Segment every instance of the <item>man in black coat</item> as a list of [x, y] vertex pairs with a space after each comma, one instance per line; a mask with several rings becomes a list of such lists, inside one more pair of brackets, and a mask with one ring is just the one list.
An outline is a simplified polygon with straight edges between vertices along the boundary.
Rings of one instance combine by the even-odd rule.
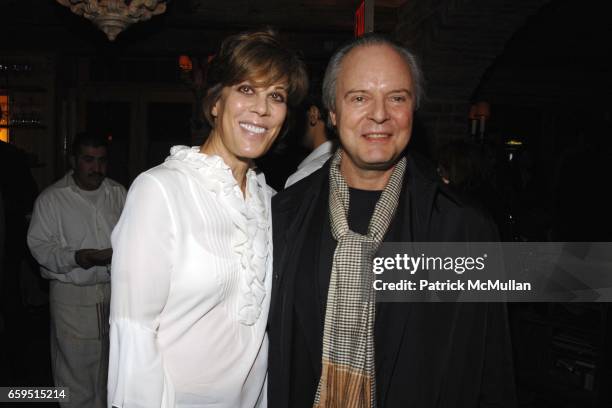
[[[270, 408], [293, 408], [342, 406], [348, 408], [371, 407], [510, 407], [515, 405], [510, 343], [504, 305], [479, 303], [376, 303], [371, 334], [375, 351], [356, 349], [355, 353], [365, 352], [365, 360], [373, 359], [373, 365], [358, 371], [358, 387], [338, 387], [341, 370], [333, 359], [358, 363], [350, 350], [330, 350], [330, 344], [339, 344], [335, 330], [343, 323], [330, 317], [330, 304], [347, 312], [345, 305], [355, 303], [339, 301], [330, 290], [330, 281], [335, 273], [340, 244], [336, 241], [335, 210], [329, 195], [334, 195], [339, 173], [347, 195], [345, 217], [350, 230], [366, 237], [379, 215], [379, 201], [389, 201], [387, 191], [395, 187], [397, 193], [382, 241], [421, 242], [497, 241], [496, 229], [489, 219], [461, 202], [438, 181], [432, 168], [413, 155], [403, 153], [410, 139], [413, 115], [422, 95], [421, 73], [415, 59], [406, 49], [379, 36], [367, 35], [340, 49], [330, 60], [323, 84], [323, 99], [341, 143], [340, 151], [317, 172], [275, 196], [273, 200], [274, 278], [269, 325], [270, 350], [268, 399]], [[367, 331], [352, 330], [358, 344], [358, 336], [369, 336]], [[330, 376], [330, 367], [337, 370]]]

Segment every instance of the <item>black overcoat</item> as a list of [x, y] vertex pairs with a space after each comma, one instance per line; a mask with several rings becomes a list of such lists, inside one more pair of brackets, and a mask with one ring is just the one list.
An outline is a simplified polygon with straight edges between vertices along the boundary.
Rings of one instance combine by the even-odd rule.
[[[379, 408], [425, 408], [512, 407], [516, 405], [509, 334], [505, 305], [489, 303], [378, 303], [375, 334], [377, 397]], [[273, 198], [274, 276], [268, 332], [270, 340], [268, 398], [270, 408], [289, 408], [289, 387], [299, 387], [291, 377], [291, 350], [294, 319], [294, 278], [300, 262], [299, 255], [310, 223], [330, 222], [313, 218], [315, 206], [323, 188], [328, 188], [329, 161], [323, 168]], [[401, 235], [404, 241], [435, 242], [493, 241], [498, 239], [494, 224], [477, 210], [464, 204], [437, 179], [435, 172], [424, 160], [408, 155], [404, 189], [402, 203]], [[313, 355], [321, 355], [322, 329], [312, 313], [301, 311], [297, 315], [306, 330], [306, 341]], [[321, 361], [312, 361], [314, 372], [320, 373]]]

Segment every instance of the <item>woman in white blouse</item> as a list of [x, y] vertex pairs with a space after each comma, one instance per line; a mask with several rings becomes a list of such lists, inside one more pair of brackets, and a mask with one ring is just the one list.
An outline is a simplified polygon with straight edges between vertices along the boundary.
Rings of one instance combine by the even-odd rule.
[[284, 130], [288, 108], [299, 102], [307, 87], [305, 67], [295, 54], [282, 46], [273, 32], [261, 31], [236, 35], [226, 39], [212, 62], [207, 75], [208, 92], [203, 102], [205, 115], [213, 130], [201, 147], [175, 146], [164, 163], [140, 175], [131, 186], [123, 213], [112, 235], [113, 246], [110, 351], [108, 390], [108, 404], [119, 408], [192, 407], [238, 408], [266, 407], [266, 375], [268, 342], [265, 332], [270, 297], [272, 256], [270, 200], [271, 190], [253, 167], [253, 160], [265, 153]]

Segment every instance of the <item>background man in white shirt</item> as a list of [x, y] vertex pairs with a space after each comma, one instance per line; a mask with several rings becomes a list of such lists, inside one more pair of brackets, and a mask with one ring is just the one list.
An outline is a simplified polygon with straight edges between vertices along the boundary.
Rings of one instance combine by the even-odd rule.
[[320, 96], [314, 96], [310, 95], [305, 106], [307, 106], [305, 131], [302, 143], [311, 152], [298, 166], [296, 172], [289, 176], [285, 184], [285, 189], [306, 177], [323, 166], [323, 165], [332, 155], [336, 146], [329, 136], [326, 128], [327, 114], [321, 103]]
[[33, 255], [39, 263], [42, 276], [50, 280], [51, 346], [52, 368], [55, 385], [70, 388], [70, 407], [106, 407], [106, 384], [108, 361], [108, 310], [110, 298], [110, 266], [112, 255], [110, 239], [111, 232], [119, 218], [125, 201], [126, 191], [120, 184], [106, 177], [108, 148], [104, 137], [94, 134], [80, 133], [74, 140], [71, 161], [73, 169], [62, 178], [42, 192], [36, 201], [28, 234], [28, 244]]

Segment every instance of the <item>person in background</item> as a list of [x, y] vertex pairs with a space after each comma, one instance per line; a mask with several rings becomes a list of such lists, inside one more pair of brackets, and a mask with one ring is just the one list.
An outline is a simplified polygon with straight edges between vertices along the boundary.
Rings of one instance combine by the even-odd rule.
[[335, 148], [334, 142], [328, 135], [326, 128], [327, 117], [326, 112], [321, 103], [320, 96], [311, 95], [307, 99], [305, 116], [306, 126], [302, 141], [305, 148], [311, 152], [298, 166], [296, 172], [289, 176], [285, 184], [286, 188], [306, 177], [321, 167], [332, 155]]
[[120, 408], [183, 407], [248, 408], [267, 406], [266, 393], [268, 342], [266, 331], [272, 278], [271, 191], [262, 173], [256, 173], [253, 161], [267, 152], [278, 137], [284, 133], [289, 109], [299, 104], [308, 88], [305, 65], [269, 30], [234, 35], [225, 39], [210, 66], [207, 76], [207, 92], [203, 102], [204, 113], [213, 130], [200, 147], [175, 146], [164, 163], [140, 175], [130, 188], [125, 209], [112, 237], [114, 251], [111, 312], [111, 339], [108, 396], [109, 404]]
[[[0, 189], [0, 294], [3, 293], [4, 269], [4, 252], [5, 232], [5, 228], [4, 205], [2, 196], [2, 192]], [[0, 381], [5, 384], [9, 376], [9, 364], [7, 364], [5, 354], [4, 352], [0, 352], [0, 375]], [[5, 338], [6, 338], [4, 313], [3, 308], [0, 308], [0, 345], [3, 349], [6, 348]]]
[[6, 348], [11, 352], [6, 354], [5, 368], [7, 375], [11, 380], [11, 385], [23, 384], [27, 379], [29, 368], [23, 361], [23, 354], [27, 350], [25, 334], [30, 321], [23, 297], [24, 289], [22, 284], [21, 273], [23, 262], [29, 258], [26, 240], [29, 218], [31, 214], [34, 202], [38, 194], [38, 188], [31, 172], [26, 152], [13, 144], [0, 141], [0, 191], [3, 195], [4, 207], [5, 232], [3, 269], [4, 273], [0, 277], [0, 312], [4, 316]]
[[442, 181], [457, 193], [466, 201], [490, 215], [496, 224], [502, 241], [514, 241], [512, 219], [510, 210], [505, 203], [493, 180], [491, 166], [487, 164], [484, 147], [462, 140], [455, 140], [441, 146], [437, 152], [438, 173]]
[[106, 177], [107, 165], [107, 141], [103, 136], [93, 133], [79, 133], [73, 141], [71, 159], [72, 169], [61, 179], [43, 191], [36, 200], [28, 233], [27, 241], [32, 254], [39, 264], [42, 276], [50, 280], [49, 295], [51, 322], [51, 345], [52, 369], [55, 386], [70, 388], [70, 402], [61, 404], [68, 407], [106, 407], [106, 385], [108, 357], [108, 311], [110, 299], [110, 268], [112, 253], [110, 238], [112, 230], [119, 218], [125, 201], [126, 191], [123, 186]]
[[[2, 195], [2, 191], [0, 189], [0, 293], [2, 293], [3, 286], [4, 272], [4, 255], [5, 233], [5, 225], [4, 204]], [[4, 331], [4, 320], [3, 316], [2, 309], [0, 309], [0, 336]]]
[[456, 407], [515, 407], [511, 350], [504, 304], [475, 303], [377, 303], [371, 281], [364, 271], [372, 271], [372, 264], [362, 264], [362, 259], [372, 259], [382, 242], [433, 242], [496, 241], [498, 237], [493, 222], [476, 209], [465, 204], [439, 181], [433, 167], [423, 163], [409, 151], [402, 153], [411, 139], [413, 116], [422, 97], [422, 75], [415, 58], [407, 49], [379, 35], [369, 34], [354, 40], [332, 56], [323, 81], [323, 100], [339, 136], [341, 146], [321, 169], [276, 195], [273, 200], [274, 238], [274, 281], [269, 326], [270, 345], [269, 364], [269, 408], [313, 408], [349, 407], [353, 408]]

